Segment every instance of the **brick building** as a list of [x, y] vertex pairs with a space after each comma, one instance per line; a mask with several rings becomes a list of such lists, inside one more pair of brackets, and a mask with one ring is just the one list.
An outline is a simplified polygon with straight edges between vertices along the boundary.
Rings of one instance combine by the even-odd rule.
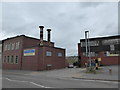
[[[110, 65], [119, 64], [118, 62], [118, 58], [120, 58], [120, 35], [115, 35], [117, 36], [102, 37], [95, 38], [91, 38], [89, 39], [90, 51], [90, 57], [91, 59], [95, 59], [98, 58], [98, 59], [102, 65]], [[88, 60], [89, 59], [87, 55], [86, 57], [86, 46], [85, 39], [80, 39], [80, 43], [78, 43], [78, 55], [80, 58], [80, 62], [82, 67], [86, 65], [85, 64]]]
[[50, 33], [51, 29], [47, 29], [48, 33], [48, 39], [47, 41], [43, 40], [43, 26], [39, 26], [40, 30], [40, 39], [35, 39], [37, 38], [30, 37], [23, 35], [18, 36], [10, 38], [3, 40], [3, 48], [2, 61], [3, 69], [10, 69], [27, 70], [43, 70], [56, 69], [65, 68], [65, 49], [54, 47], [54, 42], [51, 42], [50, 39]]

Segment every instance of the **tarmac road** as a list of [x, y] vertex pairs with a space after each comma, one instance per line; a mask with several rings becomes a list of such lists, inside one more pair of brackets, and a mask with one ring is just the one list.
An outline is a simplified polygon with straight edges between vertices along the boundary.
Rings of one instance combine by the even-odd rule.
[[[76, 79], [69, 77], [60, 77], [57, 75], [53, 76], [51, 75], [53, 74], [48, 75], [49, 74], [48, 72], [50, 71], [46, 71], [47, 75], [44, 74], [42, 74], [46, 72], [39, 72], [39, 74], [35, 72], [32, 72], [33, 74], [26, 73], [28, 74], [22, 73], [23, 71], [18, 72], [16, 71], [10, 71], [6, 73], [3, 73], [2, 84], [2, 88], [118, 88], [118, 82], [107, 81], [91, 80], [80, 79]], [[54, 70], [56, 71], [51, 71], [51, 74], [52, 72], [57, 74], [57, 72], [61, 71], [61, 73], [63, 73], [62, 70]], [[72, 70], [74, 69], [70, 69], [68, 70]], [[67, 69], [62, 69], [65, 70]], [[26, 72], [25, 70], [24, 72]]]

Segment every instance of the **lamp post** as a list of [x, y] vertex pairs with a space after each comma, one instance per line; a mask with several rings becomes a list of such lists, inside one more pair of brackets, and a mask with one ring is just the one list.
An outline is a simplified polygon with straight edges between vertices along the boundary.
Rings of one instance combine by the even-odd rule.
[[85, 38], [86, 50], [86, 57], [90, 56], [89, 57], [90, 67], [91, 65], [91, 59], [90, 50], [90, 46], [89, 35], [89, 31], [85, 31]]
[[88, 44], [87, 35], [88, 31], [85, 31], [85, 39], [86, 51], [86, 58], [88, 55]]

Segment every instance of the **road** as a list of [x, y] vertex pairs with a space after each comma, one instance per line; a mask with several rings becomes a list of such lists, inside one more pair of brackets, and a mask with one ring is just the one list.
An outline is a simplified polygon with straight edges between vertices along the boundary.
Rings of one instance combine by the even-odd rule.
[[[34, 74], [27, 73], [27, 74], [18, 72], [14, 71], [16, 72], [13, 71], [11, 74], [11, 72], [3, 73], [2, 80], [2, 88], [118, 88], [118, 83], [116, 82], [108, 81], [104, 81], [88, 80], [80, 79], [76, 79], [69, 77], [61, 77], [57, 75], [55, 75], [49, 74], [49, 71], [43, 72], [39, 72], [39, 74], [35, 72], [31, 72]], [[57, 74], [60, 70], [56, 70], [54, 71], [50, 71], [50, 73]], [[63, 73], [62, 71], [61, 69], [61, 73]], [[45, 75], [46, 74], [48, 75]]]

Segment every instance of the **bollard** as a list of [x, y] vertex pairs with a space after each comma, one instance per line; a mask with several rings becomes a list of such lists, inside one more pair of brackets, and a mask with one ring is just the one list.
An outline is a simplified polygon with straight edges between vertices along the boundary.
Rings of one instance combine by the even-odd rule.
[[109, 74], [112, 74], [112, 69], [109, 69]]

